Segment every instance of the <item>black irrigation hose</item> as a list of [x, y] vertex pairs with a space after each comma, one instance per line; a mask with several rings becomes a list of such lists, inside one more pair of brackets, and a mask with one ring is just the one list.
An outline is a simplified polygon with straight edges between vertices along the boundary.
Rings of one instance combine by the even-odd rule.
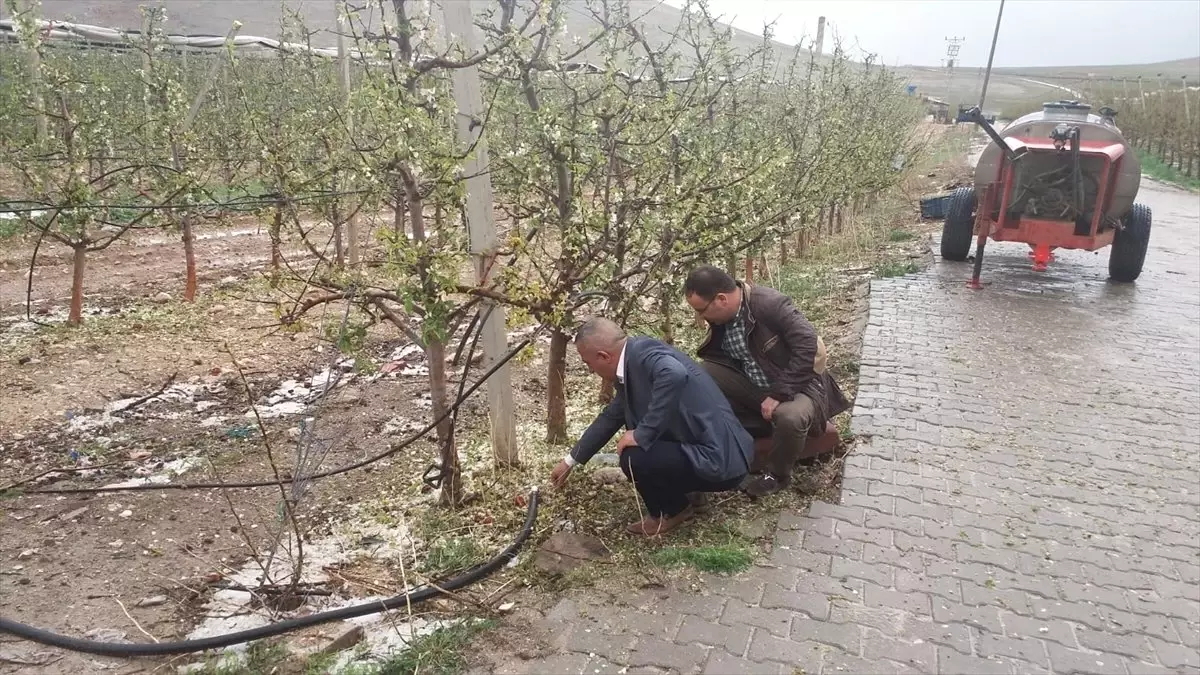
[[275, 636], [298, 629], [332, 621], [364, 616], [385, 611], [404, 608], [469, 585], [489, 576], [513, 559], [530, 536], [538, 514], [539, 490], [535, 486], [530, 493], [526, 520], [515, 540], [495, 557], [474, 569], [435, 586], [427, 586], [383, 600], [368, 602], [274, 623], [256, 628], [201, 639], [153, 643], [112, 643], [69, 637], [0, 617], [0, 632], [45, 645], [69, 650], [106, 656], [123, 657], [157, 656], [190, 653], [219, 648]]

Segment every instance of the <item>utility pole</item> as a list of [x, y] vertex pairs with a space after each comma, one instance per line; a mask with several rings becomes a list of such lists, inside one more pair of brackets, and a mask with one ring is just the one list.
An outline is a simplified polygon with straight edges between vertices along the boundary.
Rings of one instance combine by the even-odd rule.
[[818, 19], [818, 24], [816, 40], [814, 51], [815, 54], [819, 55], [823, 53], [823, 47], [826, 21], [826, 17], [820, 16]]
[[[337, 47], [339, 63], [339, 78], [342, 92], [343, 112], [348, 135], [353, 139], [353, 124], [350, 107], [351, 77], [350, 60], [345, 38], [349, 19], [347, 15], [348, 9], [344, 0], [335, 0], [334, 4], [337, 32]], [[357, 209], [353, 209], [347, 221], [348, 257], [349, 265], [353, 268], [359, 263], [359, 246]], [[343, 192], [354, 192], [354, 185], [340, 185]]]
[[982, 112], [985, 100], [996, 47], [999, 33], [1004, 5], [1004, 0], [1000, 0], [1000, 3], [995, 26], [994, 33], [980, 94], [979, 104], [980, 112]]
[[947, 43], [946, 62], [947, 77], [945, 99], [948, 105], [951, 99], [951, 92], [953, 80], [953, 72], [956, 59], [961, 47], [961, 43], [966, 39], [955, 37], [953, 38], [946, 38]]
[[[492, 207], [492, 194], [487, 147], [483, 134], [482, 119], [484, 112], [478, 66], [452, 69], [452, 84], [457, 107], [457, 131], [460, 144], [465, 148], [474, 148], [463, 165], [467, 190], [466, 215], [471, 253], [475, 267], [477, 285], [482, 288], [487, 287], [496, 257], [497, 237]], [[492, 375], [487, 384], [493, 452], [496, 463], [505, 466], [517, 464], [519, 459], [515, 436], [515, 420], [510, 368], [506, 363]], [[492, 367], [507, 349], [507, 333], [504, 307], [484, 298], [479, 307], [484, 319], [481, 331], [485, 369]], [[447, 42], [456, 36], [463, 48], [463, 58], [467, 58], [477, 50], [470, 0], [442, 2]]]

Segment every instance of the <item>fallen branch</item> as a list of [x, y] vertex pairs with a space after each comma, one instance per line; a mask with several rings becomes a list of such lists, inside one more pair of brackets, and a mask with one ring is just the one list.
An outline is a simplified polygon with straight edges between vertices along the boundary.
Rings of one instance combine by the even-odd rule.
[[161, 395], [171, 386], [178, 375], [178, 371], [174, 371], [167, 379], [157, 390], [150, 394], [141, 397], [120, 409], [114, 410], [112, 414], [127, 412], [139, 406], [144, 404]]
[[114, 599], [128, 619], [132, 622], [137, 629], [156, 643], [161, 642], [158, 638], [144, 629], [136, 619], [130, 614], [125, 606], [118, 597], [114, 597]]
[[75, 473], [120, 465], [132, 460], [121, 460], [82, 467], [69, 467], [48, 469], [32, 476], [20, 480], [0, 488], [0, 494], [29, 483], [34, 482], [44, 477], [58, 473]]

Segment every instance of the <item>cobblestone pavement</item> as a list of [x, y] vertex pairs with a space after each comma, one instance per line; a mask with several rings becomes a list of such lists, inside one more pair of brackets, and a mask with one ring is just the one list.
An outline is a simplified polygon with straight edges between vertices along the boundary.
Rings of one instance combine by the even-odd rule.
[[520, 664], [521, 673], [677, 672], [736, 673], [1200, 673], [1200, 198], [1146, 183], [1139, 199], [1153, 208], [1154, 230], [1145, 273], [1134, 286], [1106, 283], [1107, 254], [1063, 253], [1044, 275], [1030, 272], [1026, 247], [989, 244], [982, 292], [965, 288], [969, 265], [938, 262], [921, 274], [874, 283], [852, 430], [867, 439], [847, 459], [842, 504], [815, 503], [806, 514], [784, 514], [770, 561], [736, 578], [712, 580], [702, 592], [642, 591], [618, 599], [565, 599], [543, 620], [561, 654]]

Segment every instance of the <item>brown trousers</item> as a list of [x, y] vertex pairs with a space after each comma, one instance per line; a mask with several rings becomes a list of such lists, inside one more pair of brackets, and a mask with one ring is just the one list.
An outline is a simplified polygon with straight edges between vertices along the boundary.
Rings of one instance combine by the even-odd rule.
[[767, 394], [740, 371], [729, 365], [714, 361], [705, 360], [700, 364], [713, 378], [729, 402], [740, 423], [755, 438], [772, 437], [772, 448], [766, 469], [777, 478], [789, 478], [797, 461], [803, 457], [808, 434], [818, 413], [814, 402], [804, 394], [797, 395], [792, 401], [782, 402], [776, 409], [771, 423], [762, 418], [761, 403]]

